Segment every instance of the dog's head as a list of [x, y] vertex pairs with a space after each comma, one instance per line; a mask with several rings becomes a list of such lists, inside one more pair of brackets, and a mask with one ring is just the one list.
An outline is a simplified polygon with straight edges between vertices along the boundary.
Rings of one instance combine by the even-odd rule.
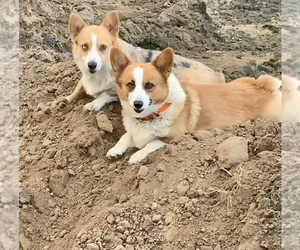
[[169, 94], [168, 78], [170, 76], [173, 64], [173, 51], [171, 48], [167, 48], [159, 54], [152, 63], [136, 64], [131, 63], [126, 55], [122, 51], [115, 47], [112, 47], [110, 55], [113, 75], [116, 80], [118, 94], [121, 102], [125, 104], [127, 110], [137, 117], [141, 117], [156, 111], [159, 106], [166, 101]]
[[100, 26], [89, 26], [83, 19], [83, 18], [75, 14], [70, 14], [69, 25], [69, 30], [71, 38], [73, 45], [73, 53], [74, 59], [82, 72], [85, 73], [93, 74], [98, 71], [105, 65], [110, 67], [110, 49], [118, 42], [119, 30], [120, 25], [118, 15], [116, 11], [111, 11], [113, 12], [108, 13]]

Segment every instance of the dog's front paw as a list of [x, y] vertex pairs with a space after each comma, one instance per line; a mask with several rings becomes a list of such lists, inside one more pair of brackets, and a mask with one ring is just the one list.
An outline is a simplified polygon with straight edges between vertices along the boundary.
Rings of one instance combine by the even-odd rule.
[[95, 100], [91, 102], [86, 104], [84, 107], [85, 110], [92, 111], [96, 111], [100, 110], [103, 106], [104, 105], [100, 102], [96, 100]]
[[115, 146], [115, 147], [112, 148], [107, 152], [106, 157], [110, 159], [118, 158], [122, 156], [124, 152], [125, 152], [123, 148]]
[[139, 150], [130, 157], [129, 162], [130, 165], [133, 164], [139, 163], [141, 161], [145, 158], [146, 158], [148, 154], [147, 154], [141, 150]]

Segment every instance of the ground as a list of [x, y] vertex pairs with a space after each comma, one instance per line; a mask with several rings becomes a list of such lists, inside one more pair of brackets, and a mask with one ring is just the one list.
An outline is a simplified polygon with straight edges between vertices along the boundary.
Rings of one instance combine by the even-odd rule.
[[48, 1], [27, 0], [20, 2], [20, 201], [20, 245], [23, 250], [100, 249], [146, 249], [257, 250], [281, 250], [281, 124], [270, 121], [257, 120], [223, 130], [203, 131], [187, 134], [164, 148], [151, 154], [143, 163], [130, 167], [127, 162], [130, 152], [120, 160], [112, 162], [106, 159], [105, 154], [117, 141], [124, 132], [120, 112], [120, 106], [117, 102], [106, 106], [102, 111], [91, 113], [83, 110], [83, 105], [92, 99], [85, 97], [70, 105], [48, 106], [56, 99], [72, 92], [80, 77], [80, 72], [72, 60], [67, 24], [71, 11], [82, 15], [89, 24], [100, 24], [107, 11], [118, 9], [121, 22], [121, 37], [132, 44], [146, 48], [162, 49], [170, 45], [178, 54], [199, 60], [214, 69], [224, 71], [227, 81], [244, 76], [257, 76], [268, 73], [279, 78], [281, 71], [281, 60], [280, 1], [231, 1], [211, 0], [206, 2], [194, 0], [182, 1], [175, 0], [166, 2], [133, 0], [127, 1], [66, 1], [62, 0]]

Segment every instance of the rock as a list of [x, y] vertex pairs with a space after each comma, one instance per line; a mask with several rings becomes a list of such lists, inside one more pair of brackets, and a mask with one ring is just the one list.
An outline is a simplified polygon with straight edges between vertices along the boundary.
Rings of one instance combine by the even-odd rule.
[[99, 250], [99, 246], [97, 244], [93, 243], [88, 243], [87, 246], [87, 250]]
[[67, 231], [65, 230], [61, 231], [61, 232], [59, 236], [62, 238], [66, 235]]
[[20, 234], [19, 239], [20, 244], [23, 250], [29, 250], [33, 249], [31, 247], [31, 243], [27, 237], [23, 234]]
[[152, 220], [155, 224], [156, 223], [160, 221], [162, 216], [158, 214], [154, 214], [152, 218]]
[[170, 228], [170, 229], [166, 231], [165, 236], [167, 242], [172, 242], [174, 239], [174, 233], [172, 228]]
[[137, 177], [139, 179], [143, 179], [147, 176], [148, 172], [148, 167], [144, 166], [141, 166], [138, 172]]
[[157, 172], [157, 174], [156, 175], [159, 182], [163, 182], [164, 174], [163, 172]]
[[216, 154], [218, 157], [218, 159], [220, 167], [222, 167], [226, 169], [230, 169], [238, 164], [249, 160], [248, 149], [248, 145], [247, 140], [241, 137], [234, 136], [229, 138], [223, 142], [218, 146], [216, 150]]
[[137, 242], [140, 246], [144, 245], [144, 238], [140, 236], [137, 237]]
[[203, 141], [209, 139], [209, 138], [213, 138], [214, 136], [211, 132], [207, 131], [198, 131], [194, 134], [194, 138], [195, 138], [199, 141]]
[[165, 170], [165, 165], [163, 164], [158, 164], [156, 168], [157, 168], [157, 172], [164, 172]]
[[113, 128], [112, 124], [105, 114], [103, 112], [99, 112], [96, 116], [98, 126], [101, 130], [111, 133], [113, 132]]
[[130, 244], [126, 244], [125, 249], [128, 250], [134, 250], [134, 246]]
[[66, 167], [68, 162], [67, 163], [67, 159], [62, 150], [60, 150], [56, 152], [54, 157], [55, 163], [56, 161], [56, 165], [58, 168], [62, 168]]
[[33, 199], [32, 201], [34, 208], [35, 206], [40, 213], [45, 213], [49, 208], [48, 209], [49, 200], [51, 200], [51, 197], [49, 193], [45, 192], [34, 192]]
[[165, 224], [167, 225], [171, 224], [172, 220], [173, 220], [174, 214], [172, 212], [168, 212], [165, 217]]
[[131, 244], [135, 243], [134, 242], [134, 238], [132, 236], [128, 236], [126, 240], [126, 243]]
[[47, 147], [52, 144], [52, 141], [47, 139], [43, 142], [42, 146], [43, 145], [45, 147]]
[[68, 172], [64, 170], [59, 170], [57, 169], [51, 172], [49, 183], [50, 188], [54, 195], [61, 196], [63, 195], [63, 192], [67, 185], [69, 181], [69, 177], [70, 179]]
[[187, 204], [185, 203], [189, 202], [189, 198], [184, 196], [180, 196], [182, 197], [179, 197], [178, 202], [181, 204]]
[[107, 217], [107, 221], [109, 224], [113, 224], [115, 221], [115, 217], [111, 214]]
[[122, 212], [122, 206], [119, 204], [117, 204], [113, 206], [110, 210], [111, 213], [116, 216], [116, 215], [120, 215]]
[[187, 192], [187, 196], [191, 199], [196, 198], [199, 196], [199, 192], [196, 190], [192, 189]]
[[120, 225], [124, 227], [126, 229], [127, 229], [131, 228], [131, 224], [127, 221], [123, 221], [119, 223], [121, 224]]
[[177, 186], [177, 192], [179, 196], [183, 196], [186, 195], [186, 194], [190, 187], [188, 182], [185, 180], [183, 181], [179, 184]]
[[119, 226], [116, 228], [116, 232], [117, 231], [123, 234], [125, 231], [125, 230], [123, 226]]
[[200, 250], [213, 250], [213, 248], [209, 246], [201, 246]]
[[261, 208], [266, 208], [271, 207], [271, 200], [268, 198], [263, 198], [259, 203], [258, 207]]
[[238, 250], [263, 250], [263, 248], [261, 248], [259, 242], [258, 242], [254, 240], [251, 241], [250, 239], [249, 241], [247, 241], [241, 244], [238, 248]]
[[118, 245], [115, 249], [114, 247], [114, 250], [126, 250], [122, 245]]

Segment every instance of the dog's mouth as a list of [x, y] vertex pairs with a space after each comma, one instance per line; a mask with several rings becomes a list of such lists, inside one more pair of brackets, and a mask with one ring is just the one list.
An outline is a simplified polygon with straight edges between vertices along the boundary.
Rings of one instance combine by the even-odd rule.
[[138, 109], [134, 108], [134, 111], [137, 113], [141, 113], [145, 110], [143, 109]]
[[93, 74], [97, 72], [96, 70], [89, 70], [89, 73]]

